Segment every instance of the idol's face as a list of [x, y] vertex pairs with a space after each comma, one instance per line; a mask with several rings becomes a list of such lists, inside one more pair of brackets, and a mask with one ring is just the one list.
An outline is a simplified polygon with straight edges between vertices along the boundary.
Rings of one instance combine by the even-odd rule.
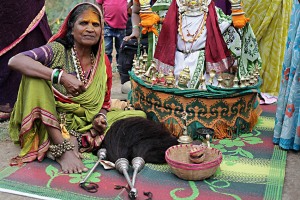
[[81, 15], [79, 15], [74, 25], [72, 32], [72, 34], [74, 38], [74, 42], [76, 45], [83, 46], [92, 46], [98, 43], [99, 40], [101, 35], [101, 27], [100, 18], [98, 14], [94, 11], [92, 9], [88, 9], [88, 10], [83, 11]]
[[199, 0], [189, 0], [187, 3], [188, 10], [199, 10], [201, 6], [202, 2], [202, 0], [200, 4]]
[[188, 83], [189, 79], [190, 79], [188, 74], [183, 73], [182, 72], [179, 76], [178, 82], [181, 84], [187, 85], [186, 84]]

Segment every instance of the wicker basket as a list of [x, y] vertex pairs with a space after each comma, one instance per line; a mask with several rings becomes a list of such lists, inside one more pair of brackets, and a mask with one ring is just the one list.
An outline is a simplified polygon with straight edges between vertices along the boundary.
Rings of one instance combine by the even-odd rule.
[[203, 162], [198, 164], [191, 162], [189, 158], [191, 149], [197, 147], [196, 145], [188, 144], [183, 144], [181, 145], [176, 145], [171, 147], [167, 150], [165, 154], [165, 158], [173, 173], [180, 178], [186, 180], [202, 180], [208, 178], [214, 174], [222, 161], [222, 153], [218, 149], [212, 148], [207, 148], [205, 154], [205, 158]]

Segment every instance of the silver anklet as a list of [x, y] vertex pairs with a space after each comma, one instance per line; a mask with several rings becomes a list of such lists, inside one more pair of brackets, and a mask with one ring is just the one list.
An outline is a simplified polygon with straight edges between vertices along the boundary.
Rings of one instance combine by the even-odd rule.
[[73, 150], [75, 146], [70, 143], [70, 141], [64, 140], [62, 144], [53, 144], [49, 146], [49, 151], [54, 158], [58, 158], [62, 156], [62, 154], [66, 152], [67, 151]]
[[77, 132], [73, 130], [70, 130], [69, 132], [72, 136], [76, 137], [76, 138], [78, 142], [78, 147], [81, 147], [82, 145], [81, 133]]

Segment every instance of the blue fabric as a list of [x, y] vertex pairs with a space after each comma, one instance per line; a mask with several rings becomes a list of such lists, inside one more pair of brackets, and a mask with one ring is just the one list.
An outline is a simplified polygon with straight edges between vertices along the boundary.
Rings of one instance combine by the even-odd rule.
[[281, 147], [285, 149], [293, 149], [299, 151], [300, 149], [300, 114], [299, 116], [300, 108], [300, 5], [298, 0], [294, 0], [293, 10], [292, 12], [290, 25], [289, 29], [285, 55], [282, 72], [282, 76], [277, 108], [274, 132], [273, 142]]
[[115, 39], [116, 59], [117, 61], [120, 47], [124, 37], [125, 37], [126, 33], [126, 29], [121, 29], [113, 28], [107, 25], [104, 25], [104, 32], [105, 48], [105, 52], [107, 55], [110, 61], [111, 64], [112, 62], [113, 42], [113, 38], [115, 38]]

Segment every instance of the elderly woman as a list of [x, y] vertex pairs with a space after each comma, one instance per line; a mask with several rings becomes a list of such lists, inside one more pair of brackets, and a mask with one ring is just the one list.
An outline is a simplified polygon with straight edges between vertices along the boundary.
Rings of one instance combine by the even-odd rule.
[[19, 54], [10, 59], [9, 66], [23, 74], [18, 96], [10, 121], [10, 134], [13, 141], [21, 143], [21, 154], [11, 161], [11, 166], [35, 160], [41, 161], [46, 155], [53, 158], [61, 165], [63, 172], [68, 173], [80, 173], [87, 170], [81, 160], [80, 152], [97, 150], [100, 146], [107, 128], [113, 122], [126, 117], [137, 116], [146, 117], [142, 111], [117, 111], [107, 112], [110, 108], [110, 93], [112, 82], [112, 76], [111, 67], [105, 53], [103, 35], [103, 22], [102, 14], [98, 7], [89, 3], [83, 3], [78, 5], [69, 13], [57, 34], [52, 37], [47, 45], [28, 51]]

